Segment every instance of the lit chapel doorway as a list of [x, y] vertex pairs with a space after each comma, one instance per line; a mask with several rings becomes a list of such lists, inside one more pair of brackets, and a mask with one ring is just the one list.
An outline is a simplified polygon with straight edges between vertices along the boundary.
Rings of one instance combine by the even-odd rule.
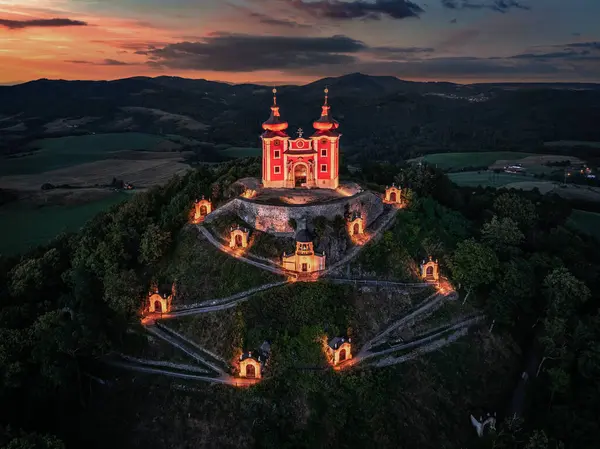
[[246, 367], [246, 377], [251, 378], [252, 378], [256, 377], [256, 370], [254, 365], [250, 364], [249, 363]]
[[295, 187], [301, 187], [301, 186], [306, 184], [308, 175], [307, 172], [307, 166], [304, 164], [297, 164], [294, 168], [294, 183]]

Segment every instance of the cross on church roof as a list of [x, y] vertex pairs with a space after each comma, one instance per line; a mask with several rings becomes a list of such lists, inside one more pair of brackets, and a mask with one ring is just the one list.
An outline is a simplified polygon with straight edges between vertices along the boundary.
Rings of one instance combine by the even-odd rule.
[[298, 131], [298, 137], [301, 138], [303, 137], [303, 130], [302, 128], [298, 128], [297, 133]]

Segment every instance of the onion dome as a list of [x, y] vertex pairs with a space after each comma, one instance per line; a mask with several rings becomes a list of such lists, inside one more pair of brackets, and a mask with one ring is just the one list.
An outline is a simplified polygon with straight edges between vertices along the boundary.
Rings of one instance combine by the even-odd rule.
[[276, 97], [277, 89], [273, 89], [273, 104], [271, 107], [271, 114], [269, 119], [262, 124], [262, 128], [266, 131], [277, 132], [281, 132], [288, 128], [288, 123], [281, 118], [279, 111], [279, 107], [276, 102]]
[[310, 233], [307, 229], [303, 229], [299, 231], [296, 234], [295, 238], [296, 242], [305, 243], [311, 242], [314, 240], [313, 239]]
[[325, 93], [325, 99], [324, 104], [322, 107], [322, 113], [320, 118], [313, 123], [313, 127], [317, 130], [323, 132], [334, 130], [339, 127], [339, 123], [331, 117], [330, 112], [330, 107], [328, 104], [328, 93], [329, 91], [327, 87], [324, 91]]

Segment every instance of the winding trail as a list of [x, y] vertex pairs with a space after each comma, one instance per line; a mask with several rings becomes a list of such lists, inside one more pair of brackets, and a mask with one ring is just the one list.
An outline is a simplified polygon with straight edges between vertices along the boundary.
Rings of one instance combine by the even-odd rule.
[[443, 326], [432, 333], [432, 331], [422, 334], [415, 339], [409, 342], [392, 346], [383, 350], [367, 353], [361, 357], [363, 360], [395, 352], [417, 348], [421, 347], [429, 343], [440, 340], [441, 337], [451, 332], [471, 327], [471, 326], [480, 322], [484, 319], [484, 315], [479, 315], [467, 319], [456, 324]]
[[347, 255], [327, 269], [321, 272], [321, 276], [326, 276], [334, 272], [357, 256], [365, 246], [376, 242], [381, 238], [382, 232], [392, 226], [394, 222], [399, 209], [395, 207], [391, 207], [386, 216], [382, 217], [380, 216], [381, 221], [375, 229], [373, 229], [370, 239], [363, 245], [354, 247]]
[[135, 365], [142, 366], [158, 367], [167, 368], [183, 371], [206, 374], [210, 374], [211, 371], [192, 365], [187, 364], [175, 363], [166, 361], [143, 359], [138, 358], [129, 356], [125, 354], [117, 354], [120, 358]]
[[437, 307], [441, 306], [443, 300], [450, 297], [455, 293], [453, 292], [447, 295], [435, 293], [424, 300], [414, 308], [406, 315], [402, 318], [396, 321], [366, 343], [359, 352], [358, 356], [366, 356], [370, 349], [383, 339], [386, 336], [392, 332], [400, 328], [418, 316]]
[[211, 383], [228, 384], [235, 384], [235, 380], [230, 376], [212, 377], [186, 373], [174, 371], [166, 369], [150, 367], [135, 363], [134, 363], [111, 360], [106, 362], [110, 365], [117, 367], [126, 369], [131, 371], [135, 371], [145, 373], [158, 374], [170, 377], [192, 380], [202, 381]]
[[226, 247], [221, 243], [204, 227], [200, 225], [196, 225], [197, 228], [208, 241], [221, 251], [237, 259], [254, 266], [271, 272], [280, 275], [285, 276], [289, 276], [292, 274], [284, 270], [262, 263], [252, 260], [242, 255], [232, 251], [229, 247]]
[[205, 348], [202, 347], [195, 342], [173, 329], [161, 323], [155, 323], [161, 330], [163, 330], [182, 341], [193, 348], [211, 358], [217, 363], [221, 363], [228, 367], [229, 367], [229, 363], [223, 358]]
[[445, 337], [443, 337], [428, 344], [419, 347], [410, 353], [397, 357], [389, 356], [368, 365], [379, 368], [390, 366], [406, 362], [407, 361], [412, 360], [424, 354], [436, 351], [452, 343], [462, 337], [468, 334], [469, 327], [466, 326]]
[[368, 285], [383, 287], [396, 287], [419, 288], [425, 288], [430, 287], [433, 285], [428, 283], [423, 282], [417, 283], [404, 283], [392, 281], [379, 280], [375, 280], [355, 278], [325, 278], [326, 281], [336, 284]]
[[155, 324], [145, 326], [146, 330], [155, 336], [163, 340], [184, 353], [199, 363], [208, 367], [220, 375], [224, 375], [226, 374], [223, 369], [212, 362], [209, 361], [195, 350], [195, 348], [185, 341], [180, 341], [175, 337]]

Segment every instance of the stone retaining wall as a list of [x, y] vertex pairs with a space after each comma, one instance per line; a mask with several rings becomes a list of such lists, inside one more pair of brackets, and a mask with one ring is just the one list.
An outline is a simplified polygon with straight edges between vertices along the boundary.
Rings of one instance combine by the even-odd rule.
[[365, 191], [353, 196], [326, 202], [307, 205], [274, 205], [260, 204], [244, 198], [239, 197], [232, 200], [206, 216], [205, 222], [210, 223], [221, 214], [232, 213], [236, 214], [252, 228], [280, 236], [294, 236], [294, 230], [289, 224], [289, 220], [293, 218], [297, 222], [305, 219], [309, 227], [313, 218], [323, 216], [331, 220], [337, 215], [344, 216], [347, 204], [351, 212], [357, 211], [361, 213], [367, 227], [377, 219], [383, 212], [383, 203], [381, 198], [373, 192]]

